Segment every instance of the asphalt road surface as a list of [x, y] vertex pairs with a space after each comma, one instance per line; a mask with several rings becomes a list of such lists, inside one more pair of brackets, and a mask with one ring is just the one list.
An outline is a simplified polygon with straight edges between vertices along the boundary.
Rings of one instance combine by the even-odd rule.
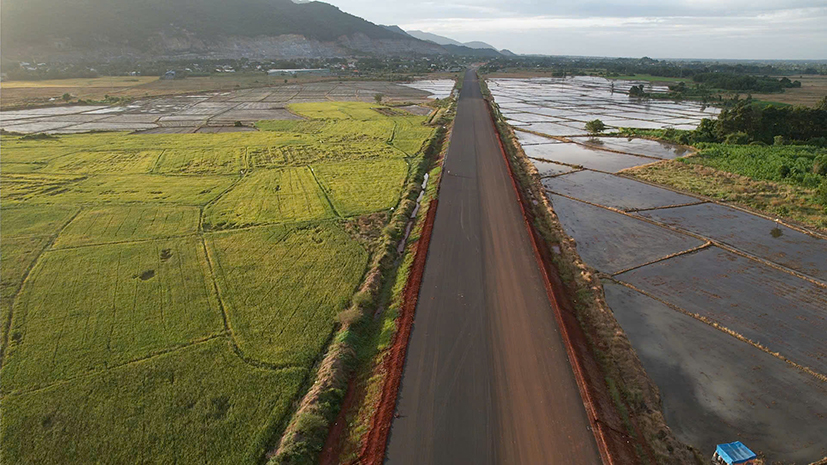
[[475, 73], [470, 70], [465, 76], [451, 142], [444, 168], [439, 202], [394, 421], [387, 451], [387, 461], [392, 464], [600, 464], [599, 454], [546, 291], [522, 215]]

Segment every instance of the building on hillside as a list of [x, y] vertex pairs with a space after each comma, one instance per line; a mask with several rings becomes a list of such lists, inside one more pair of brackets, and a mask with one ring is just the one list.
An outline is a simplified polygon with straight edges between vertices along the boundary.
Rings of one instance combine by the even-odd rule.
[[301, 75], [317, 75], [324, 76], [330, 74], [330, 70], [325, 68], [317, 68], [315, 69], [271, 69], [267, 71], [269, 76], [284, 76], [288, 75], [292, 76]]
[[756, 454], [739, 441], [725, 444], [720, 444], [716, 447], [716, 451], [713, 456], [713, 463], [723, 465], [757, 465], [758, 463]]

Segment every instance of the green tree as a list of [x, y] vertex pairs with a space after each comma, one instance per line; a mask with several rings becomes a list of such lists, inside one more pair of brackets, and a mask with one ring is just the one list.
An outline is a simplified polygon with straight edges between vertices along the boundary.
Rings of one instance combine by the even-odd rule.
[[725, 143], [731, 145], [745, 145], [749, 143], [749, 137], [746, 133], [742, 132], [736, 132], [730, 134], [726, 136]]
[[62, 95], [62, 99], [67, 102], [71, 100], [72, 97], [71, 96], [69, 93], [65, 93]]
[[374, 100], [375, 98], [376, 103], [381, 103], [384, 97], [384, 95], [380, 93], [378, 93], [374, 95]]
[[629, 91], [628, 94], [633, 97], [645, 97], [646, 95], [643, 84], [635, 86], [632, 86]]
[[605, 124], [599, 119], [588, 121], [585, 125], [585, 129], [591, 134], [595, 135], [603, 132], [606, 128]]
[[821, 182], [821, 183], [816, 192], [816, 197], [817, 201], [821, 203], [822, 205], [827, 206], [827, 178]]

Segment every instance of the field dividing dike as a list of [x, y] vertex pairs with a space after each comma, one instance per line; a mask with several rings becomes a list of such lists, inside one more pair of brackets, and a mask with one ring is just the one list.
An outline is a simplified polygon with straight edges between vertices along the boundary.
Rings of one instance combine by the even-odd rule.
[[233, 348], [233, 352], [243, 362], [254, 367], [272, 370], [279, 370], [299, 366], [294, 364], [275, 364], [251, 358], [244, 354], [237, 342], [235, 337], [221, 292], [216, 277], [214, 259], [210, 253], [210, 249], [206, 243], [206, 239], [201, 235], [200, 241], [204, 250], [214, 290], [221, 314], [222, 319], [224, 326], [224, 331]]
[[[616, 463], [610, 452], [605, 430], [609, 426], [600, 420], [591, 391], [583, 372], [582, 360], [575, 350], [571, 335], [562, 315], [562, 311], [539, 248], [537, 234], [527, 214], [525, 207], [526, 200], [518, 186], [509, 160], [505, 150], [499, 130], [496, 125], [492, 106], [493, 100], [485, 99], [490, 118], [490, 123], [496, 135], [502, 156], [507, 168], [512, 185], [517, 197], [525, 226], [529, 234], [537, 263], [542, 275], [545, 288], [558, 325], [569, 360], [586, 410], [602, 461], [607, 465], [612, 465]], [[614, 427], [609, 429], [617, 431]]]
[[336, 209], [331, 200], [326, 190], [322, 185], [316, 175], [315, 171], [312, 166], [313, 165], [308, 165], [308, 168], [317, 186], [322, 193], [327, 203], [334, 215], [338, 218], [343, 218]]
[[158, 174], [158, 171], [161, 167], [164, 158], [168, 149], [163, 149], [159, 154], [154, 163], [148, 174]]
[[48, 251], [59, 251], [80, 249], [105, 246], [116, 245], [137, 244], [160, 241], [179, 239], [191, 237], [201, 237], [201, 232], [191, 232], [193, 233], [182, 234], [141, 239], [123, 240], [107, 242], [73, 245], [54, 247], [50, 247]]
[[[96, 376], [108, 371], [137, 364], [148, 361], [152, 359], [212, 341], [212, 340], [227, 336], [223, 332], [206, 336], [184, 343], [158, 350], [138, 358], [121, 363], [112, 365], [105, 368], [86, 372], [75, 375], [32, 388], [12, 391], [0, 395], [0, 398], [12, 395], [21, 395], [34, 393], [46, 390], [54, 386], [65, 384], [81, 379]], [[286, 366], [281, 369], [288, 369], [296, 366]]]
[[650, 265], [671, 259], [680, 256], [689, 254], [706, 249], [714, 245], [709, 241], [706, 242], [698, 246], [661, 257], [642, 264], [632, 266], [617, 272], [610, 274], [610, 276], [614, 276], [641, 268]]
[[781, 360], [801, 371], [815, 378], [820, 381], [827, 383], [827, 375], [818, 372], [808, 367], [801, 365], [794, 361], [787, 358], [778, 352], [774, 352], [768, 348], [713, 320], [696, 313], [689, 312], [681, 307], [649, 293], [629, 283], [619, 280], [617, 277], [603, 273], [598, 273], [599, 277], [606, 279], [630, 289], [655, 300], [678, 312], [693, 318], [703, 323], [721, 331], [768, 354]]
[[4, 363], [5, 350], [8, 344], [9, 333], [11, 329], [11, 324], [14, 312], [14, 306], [28, 280], [32, 270], [39, 263], [42, 256], [55, 242], [62, 231], [66, 229], [71, 222], [82, 212], [83, 208], [81, 207], [52, 234], [27, 267], [20, 282], [13, 296], [6, 321], [2, 322], [4, 331], [2, 344], [0, 347], [0, 368]]
[[624, 210], [625, 212], [630, 213], [643, 212], [660, 210], [664, 210], [683, 207], [699, 205], [705, 204], [710, 202], [701, 199], [700, 201], [680, 204], [669, 205], [657, 207], [643, 208], [633, 208]]

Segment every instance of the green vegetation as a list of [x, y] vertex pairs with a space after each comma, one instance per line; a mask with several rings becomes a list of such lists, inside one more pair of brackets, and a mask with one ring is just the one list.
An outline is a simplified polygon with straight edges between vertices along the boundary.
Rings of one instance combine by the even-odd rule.
[[602, 132], [606, 129], [606, 125], [599, 119], [589, 121], [585, 123], [585, 129], [591, 134], [598, 134]]
[[[396, 248], [414, 211], [422, 180], [426, 170], [435, 162], [448, 142], [444, 126], [437, 129], [421, 156], [411, 160], [411, 174], [405, 187], [402, 199], [387, 225], [378, 232], [370, 220], [374, 215], [353, 220], [349, 227], [352, 233], [358, 231], [374, 252], [365, 280], [348, 309], [338, 316], [341, 325], [325, 357], [321, 362], [318, 376], [308, 395], [303, 399], [279, 446], [277, 453], [268, 463], [272, 465], [278, 464], [315, 463], [325, 443], [329, 429], [339, 413], [354, 369], [356, 373], [352, 382], [356, 389], [356, 403], [345, 413], [348, 419], [347, 443], [349, 447], [359, 447], [361, 436], [370, 420], [382, 381], [382, 361], [388, 341], [395, 328], [400, 300], [391, 297], [391, 289], [398, 289], [407, 276], [428, 206], [428, 201], [434, 198], [438, 184], [438, 167], [430, 171], [431, 175], [421, 208], [416, 216], [416, 225], [411, 233], [400, 265]], [[447, 111], [439, 120], [439, 125], [450, 125], [451, 119]], [[455, 99], [446, 99], [448, 107], [453, 111]], [[368, 391], [361, 402], [362, 390]], [[358, 414], [358, 420], [351, 420], [353, 414]]]
[[149, 173], [162, 152], [157, 150], [140, 150], [128, 151], [106, 150], [95, 152], [82, 151], [59, 157], [41, 169], [39, 172], [97, 174], [136, 174]]
[[274, 431], [282, 428], [290, 407], [307, 375], [307, 370], [302, 368], [271, 370], [247, 365], [234, 355], [226, 341], [215, 339], [177, 351], [79, 378], [70, 383], [60, 383], [39, 391], [6, 395], [3, 400], [3, 421], [0, 430], [3, 446], [0, 457], [3, 463], [217, 463], [221, 464], [258, 463], [263, 455]]
[[198, 229], [200, 211], [196, 206], [179, 206], [138, 204], [125, 206], [109, 206], [91, 207], [83, 210], [61, 233], [54, 245], [56, 248], [151, 239], [160, 239], [170, 237], [195, 234]]
[[771, 146], [749, 145], [704, 144], [697, 156], [680, 160], [686, 163], [696, 163], [760, 180], [767, 180], [807, 188], [816, 188], [827, 179], [827, 149], [808, 146]]
[[827, 228], [827, 149], [810, 146], [775, 146], [712, 144], [698, 144], [701, 149], [697, 155], [629, 170], [625, 173], [650, 181], [668, 185], [711, 197], [723, 201], [733, 202], [765, 213], [772, 216], [789, 218], [814, 228]]
[[691, 162], [692, 156], [689, 163], [677, 159], [625, 170], [624, 173], [647, 181], [707, 196], [725, 202], [731, 203], [762, 212], [773, 217], [787, 218], [810, 227], [827, 231], [827, 210], [824, 206], [824, 199], [818, 197], [819, 190], [800, 187], [778, 182], [758, 180]]
[[205, 209], [205, 225], [212, 228], [223, 228], [229, 226], [234, 226], [316, 220], [333, 216], [333, 212], [308, 167], [256, 171], [245, 177], [226, 195]]
[[621, 134], [654, 137], [680, 143], [693, 145], [699, 149], [698, 155], [626, 171], [631, 175], [752, 208], [770, 215], [787, 218], [815, 228], [827, 228], [827, 113], [827, 98], [815, 108], [796, 106], [758, 106], [749, 101], [741, 101], [732, 108], [723, 111], [717, 120], [704, 120], [695, 131], [625, 129]]
[[218, 306], [206, 280], [204, 252], [194, 238], [163, 241], [101, 246], [89, 248], [48, 251], [39, 259], [14, 305], [11, 332], [14, 336], [0, 378], [5, 392], [27, 389], [74, 377], [83, 373], [126, 363], [172, 347], [183, 345], [221, 332], [222, 328]]
[[249, 357], [277, 365], [311, 366], [334, 329], [334, 316], [344, 308], [358, 285], [367, 263], [367, 252], [338, 227], [323, 223], [302, 228], [276, 227], [254, 228], [237, 232], [227, 232], [209, 235], [206, 241], [214, 263], [221, 296], [230, 321], [230, 328], [241, 350]]
[[338, 214], [344, 216], [353, 216], [379, 210], [387, 210], [394, 206], [397, 202], [407, 175], [408, 167], [404, 160], [396, 159], [377, 159], [367, 163], [360, 161], [350, 161], [322, 164], [314, 168], [314, 173], [325, 192], [329, 197]]
[[155, 462], [259, 463], [286, 425], [297, 400], [337, 325], [336, 315], [347, 306], [364, 275], [372, 250], [342, 226], [368, 214], [384, 219], [398, 205], [403, 184], [422, 162], [421, 148], [434, 129], [423, 125], [425, 118], [366, 103], [332, 103], [298, 105], [292, 110], [314, 119], [259, 123], [263, 131], [225, 134], [143, 135], [100, 133], [37, 138], [4, 135], [0, 185], [2, 229], [2, 285], [0, 295], [3, 344], [0, 384], [3, 394], [0, 461], [4, 463]]
[[779, 79], [772, 78], [765, 76], [761, 77], [757, 76], [738, 74], [730, 72], [716, 72], [712, 73], [702, 73], [693, 75], [691, 79], [695, 82], [704, 84], [712, 88], [732, 91], [755, 92], [760, 92], [764, 93], [773, 92], [782, 92], [786, 88], [792, 88], [801, 87], [801, 81], [792, 81], [786, 77]]
[[658, 60], [647, 57], [637, 58], [604, 58], [549, 56], [522, 56], [518, 57], [501, 57], [490, 60], [479, 69], [481, 73], [489, 73], [506, 70], [545, 70], [561, 75], [597, 74], [612, 79], [636, 79], [650, 81], [690, 81], [696, 75], [713, 74], [717, 75], [756, 76], [790, 76], [827, 74], [827, 65], [811, 63], [736, 63], [701, 61], [686, 61]]

